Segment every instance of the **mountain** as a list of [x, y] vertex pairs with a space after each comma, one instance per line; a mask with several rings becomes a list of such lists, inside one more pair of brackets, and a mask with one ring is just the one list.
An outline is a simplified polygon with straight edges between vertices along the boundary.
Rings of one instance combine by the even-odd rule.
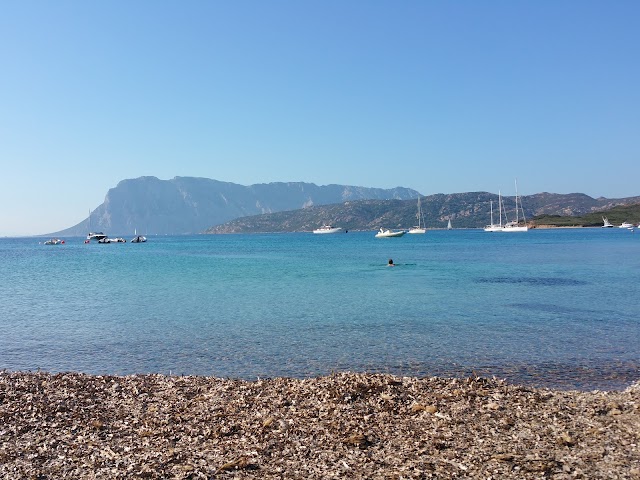
[[[390, 228], [408, 228], [416, 223], [417, 202], [415, 198], [410, 200], [372, 200], [350, 201], [339, 204], [318, 206], [291, 211], [239, 218], [224, 224], [209, 228], [205, 233], [236, 233], [310, 231], [324, 224], [329, 224], [350, 230], [375, 230], [381, 227]], [[494, 220], [498, 222], [498, 195], [485, 192], [469, 192], [471, 193], [439, 194], [422, 197], [422, 205], [428, 228], [444, 228], [450, 218], [454, 228], [480, 228], [490, 222], [490, 201], [493, 200], [494, 210]], [[608, 210], [618, 205], [640, 204], [640, 197], [634, 197], [618, 199], [593, 198], [581, 193], [567, 194], [544, 193], [521, 197], [527, 220], [542, 215], [579, 215]], [[502, 197], [509, 220], [515, 219], [515, 197]]]
[[296, 182], [260, 184], [247, 186], [205, 178], [179, 177], [169, 180], [163, 180], [150, 176], [120, 181], [116, 187], [109, 190], [103, 203], [94, 210], [88, 218], [74, 226], [49, 235], [62, 236], [84, 236], [91, 230], [104, 232], [111, 236], [133, 234], [134, 230], [146, 234], [181, 234], [198, 233], [210, 227], [240, 217], [302, 208], [317, 205], [332, 204], [347, 201], [367, 199], [409, 199], [419, 197], [419, 191], [401, 187], [386, 189], [338, 185], [319, 186], [311, 183]]

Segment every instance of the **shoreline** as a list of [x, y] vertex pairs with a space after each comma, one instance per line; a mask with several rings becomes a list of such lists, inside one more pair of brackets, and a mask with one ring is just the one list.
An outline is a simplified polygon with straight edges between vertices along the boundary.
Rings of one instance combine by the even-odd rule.
[[621, 391], [567, 391], [528, 387], [481, 377], [452, 379], [404, 377], [385, 374], [340, 373], [309, 379], [275, 378], [250, 381], [191, 376], [136, 375], [124, 376], [11, 372], [1, 371], [0, 380], [0, 477], [5, 478], [281, 478], [494, 478], [621, 478], [640, 479], [640, 381]]

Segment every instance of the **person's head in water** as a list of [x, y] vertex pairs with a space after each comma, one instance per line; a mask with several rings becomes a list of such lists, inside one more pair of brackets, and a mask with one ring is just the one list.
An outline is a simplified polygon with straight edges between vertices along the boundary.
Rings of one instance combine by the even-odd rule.
[[395, 266], [395, 265], [392, 259], [390, 258], [388, 261], [388, 266]]

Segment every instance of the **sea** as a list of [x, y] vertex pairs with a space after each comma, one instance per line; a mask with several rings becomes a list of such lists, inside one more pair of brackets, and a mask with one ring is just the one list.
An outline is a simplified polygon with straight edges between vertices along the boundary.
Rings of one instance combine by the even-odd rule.
[[574, 229], [538, 229], [520, 233], [488, 233], [481, 230], [431, 230], [423, 235], [376, 239], [371, 231], [317, 236], [310, 233], [167, 236], [148, 235], [147, 243], [85, 244], [83, 238], [65, 238], [65, 245], [44, 245], [44, 238], [0, 238], [0, 371], [81, 372], [100, 375], [146, 374], [201, 375], [249, 380], [281, 376], [306, 378], [346, 371], [425, 377], [495, 377], [519, 384], [568, 390], [620, 390], [640, 379], [640, 230], [580, 228]]

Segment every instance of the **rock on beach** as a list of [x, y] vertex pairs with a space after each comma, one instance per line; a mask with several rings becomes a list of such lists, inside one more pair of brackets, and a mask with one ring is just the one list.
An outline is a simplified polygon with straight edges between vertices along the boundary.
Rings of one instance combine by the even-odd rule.
[[561, 391], [512, 385], [497, 379], [476, 378], [454, 379], [400, 377], [391, 375], [342, 373], [310, 379], [275, 378], [252, 381], [190, 376], [134, 375], [130, 376], [93, 376], [75, 373], [60, 374], [0, 372], [0, 478], [77, 479], [173, 478], [178, 479], [244, 478], [249, 479], [423, 479], [427, 478], [510, 479], [640, 479], [640, 382], [622, 391], [600, 392]]

